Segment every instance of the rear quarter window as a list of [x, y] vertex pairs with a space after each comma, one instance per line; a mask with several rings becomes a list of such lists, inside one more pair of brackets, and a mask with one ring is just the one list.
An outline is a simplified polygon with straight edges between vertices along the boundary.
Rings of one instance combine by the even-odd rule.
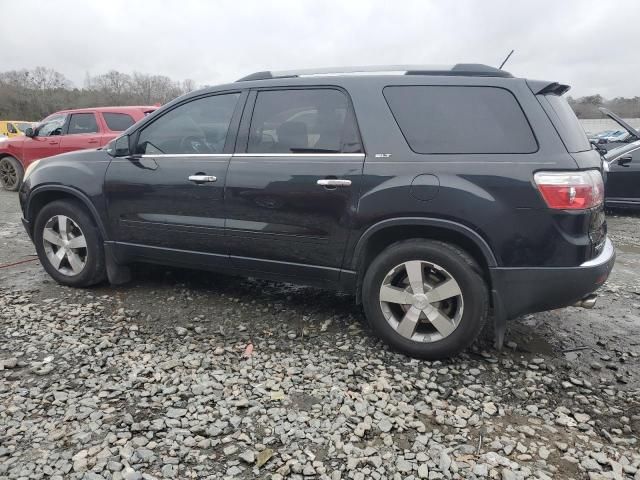
[[416, 153], [427, 154], [483, 154], [532, 153], [537, 151], [538, 147], [535, 137], [521, 107], [511, 92], [502, 88], [474, 86], [390, 86], [384, 88], [383, 94], [399, 127], [411, 149]]
[[553, 94], [548, 94], [544, 95], [537, 95], [538, 100], [549, 117], [565, 146], [570, 153], [575, 153], [583, 151], [587, 151], [591, 149], [591, 145], [584, 130], [578, 120], [574, 112], [564, 97]]
[[104, 112], [102, 114], [105, 121], [109, 130], [114, 131], [123, 131], [127, 129], [135, 123], [135, 121], [133, 117], [127, 114], [121, 113], [110, 113]]

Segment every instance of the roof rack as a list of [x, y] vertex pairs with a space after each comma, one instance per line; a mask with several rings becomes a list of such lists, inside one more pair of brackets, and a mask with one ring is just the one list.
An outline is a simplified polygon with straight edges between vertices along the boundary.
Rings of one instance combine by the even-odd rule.
[[482, 64], [457, 64], [453, 65], [396, 65], [376, 66], [342, 67], [280, 71], [266, 71], [256, 72], [239, 79], [238, 82], [244, 81], [313, 76], [383, 74], [418, 75], [455, 76], [509, 77], [513, 77], [509, 72]]

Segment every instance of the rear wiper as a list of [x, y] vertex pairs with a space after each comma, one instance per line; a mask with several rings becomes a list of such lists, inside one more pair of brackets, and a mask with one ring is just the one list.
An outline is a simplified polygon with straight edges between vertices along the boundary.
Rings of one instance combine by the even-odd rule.
[[291, 147], [290, 150], [293, 153], [340, 153], [340, 150], [330, 149], [314, 148], [298, 147]]

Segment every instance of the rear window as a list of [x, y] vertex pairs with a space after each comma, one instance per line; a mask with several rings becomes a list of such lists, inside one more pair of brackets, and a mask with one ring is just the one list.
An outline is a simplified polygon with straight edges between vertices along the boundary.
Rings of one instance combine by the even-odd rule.
[[121, 113], [108, 113], [104, 112], [106, 113], [102, 113], [108, 128], [112, 131], [123, 131], [127, 129], [135, 123], [135, 120], [130, 115]]
[[383, 92], [386, 100], [401, 130], [411, 149], [417, 153], [426, 154], [476, 154], [531, 153], [537, 151], [538, 146], [530, 126], [520, 106], [513, 95], [505, 89], [494, 87], [460, 86], [391, 86], [385, 88]]
[[572, 153], [590, 150], [591, 146], [586, 134], [578, 120], [574, 112], [564, 97], [552, 94], [545, 95], [536, 95], [560, 136], [568, 151]]

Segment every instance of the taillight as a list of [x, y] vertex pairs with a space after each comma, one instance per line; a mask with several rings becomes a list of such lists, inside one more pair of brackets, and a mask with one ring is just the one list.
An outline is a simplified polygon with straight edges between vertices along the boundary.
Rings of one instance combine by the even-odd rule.
[[604, 185], [601, 173], [597, 170], [590, 170], [586, 171], [562, 172], [537, 172], [534, 176], [534, 180], [548, 207], [553, 209], [572, 210], [588, 209], [600, 205], [604, 200]]

